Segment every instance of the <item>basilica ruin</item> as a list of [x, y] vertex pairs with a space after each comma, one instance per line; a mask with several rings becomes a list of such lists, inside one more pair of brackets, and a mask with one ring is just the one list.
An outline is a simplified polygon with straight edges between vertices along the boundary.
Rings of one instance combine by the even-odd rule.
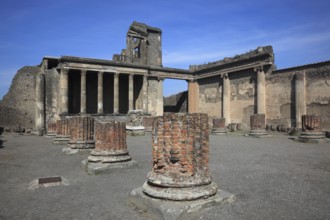
[[[162, 62], [162, 30], [142, 23], [133, 22], [129, 28], [126, 37], [126, 48], [122, 50], [120, 54], [114, 54], [112, 60], [107, 60], [68, 56], [54, 57], [43, 57], [40, 65], [24, 67], [18, 71], [14, 78], [9, 91], [0, 104], [0, 126], [8, 130], [37, 131], [43, 133], [47, 132], [47, 125], [53, 123], [62, 118], [79, 115], [84, 116], [88, 115], [101, 120], [110, 117], [116, 117], [125, 116], [130, 110], [142, 110], [145, 118], [163, 115], [164, 111], [197, 113], [206, 113], [209, 117], [209, 123], [212, 127], [212, 120], [222, 118], [226, 126], [235, 123], [240, 125], [248, 130], [250, 126], [250, 117], [255, 114], [264, 115], [266, 124], [302, 128], [302, 115], [317, 115], [321, 117], [320, 122], [324, 130], [330, 130], [330, 61], [322, 62], [278, 70], [275, 64], [275, 57], [271, 46], [258, 47], [254, 50], [237, 56], [201, 65], [192, 65], [187, 69], [182, 69], [163, 67]], [[163, 79], [177, 79], [187, 81], [188, 91], [172, 98], [170, 103], [163, 96]]]

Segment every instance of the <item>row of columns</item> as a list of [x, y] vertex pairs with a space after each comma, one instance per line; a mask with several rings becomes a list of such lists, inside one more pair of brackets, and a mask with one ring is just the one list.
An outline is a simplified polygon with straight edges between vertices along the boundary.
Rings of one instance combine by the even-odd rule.
[[[68, 105], [68, 73], [69, 69], [62, 69], [60, 79], [60, 87], [62, 103], [62, 109], [61, 111], [63, 115], [69, 112]], [[80, 114], [86, 114], [86, 94], [87, 96], [86, 89], [86, 76], [87, 70], [81, 70], [81, 81]], [[97, 114], [103, 114], [103, 76], [104, 72], [100, 71], [98, 74], [97, 98], [98, 102], [97, 107]], [[119, 73], [115, 71], [114, 76], [114, 106], [113, 113], [118, 115], [119, 111]], [[128, 94], [129, 106], [128, 104], [129, 111], [134, 110], [134, 74], [129, 74], [129, 83]], [[147, 97], [147, 77], [145, 74], [143, 77], [143, 83], [142, 90], [143, 96], [142, 100], [143, 110], [147, 111], [148, 102]]]

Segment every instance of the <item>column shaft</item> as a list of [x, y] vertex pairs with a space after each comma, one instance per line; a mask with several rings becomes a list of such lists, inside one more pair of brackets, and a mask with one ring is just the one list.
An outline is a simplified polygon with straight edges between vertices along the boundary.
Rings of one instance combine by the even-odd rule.
[[146, 113], [148, 113], [148, 96], [147, 92], [148, 80], [146, 75], [144, 75], [143, 78], [143, 95], [142, 100], [143, 104], [142, 102], [143, 111]]
[[67, 69], [61, 69], [60, 82], [61, 101], [61, 114], [68, 114], [68, 80], [68, 74], [69, 70]]
[[158, 86], [157, 103], [157, 116], [162, 116], [163, 114], [164, 105], [163, 104], [163, 80], [164, 79], [160, 78], [158, 80]]
[[80, 113], [85, 114], [86, 112], [86, 70], [81, 70], [81, 92]]
[[129, 76], [129, 90], [128, 88], [129, 95], [128, 99], [130, 100], [128, 100], [129, 104], [129, 111], [134, 110], [134, 88], [133, 84], [134, 76], [135, 75], [131, 74]]
[[194, 113], [198, 112], [198, 107], [199, 107], [198, 103], [199, 97], [199, 89], [197, 81], [188, 81], [188, 112], [190, 113]]
[[38, 136], [39, 135], [43, 135], [43, 132], [45, 128], [44, 115], [44, 74], [40, 73], [36, 75], [36, 109], [35, 114], [36, 112], [35, 119], [35, 123]]
[[257, 70], [257, 114], [266, 114], [265, 103], [265, 74], [263, 70], [263, 68], [261, 68]]
[[103, 114], [103, 72], [98, 72], [98, 108], [97, 113], [99, 114]]
[[222, 110], [222, 117], [225, 118], [226, 122], [227, 125], [231, 123], [230, 112], [230, 83], [229, 78], [227, 74], [226, 73], [223, 77], [223, 89]]
[[119, 112], [119, 73], [115, 73], [114, 76], [114, 114], [118, 114]]
[[300, 72], [295, 74], [295, 106], [296, 126], [297, 128], [301, 128], [302, 126], [302, 115], [306, 115], [306, 109], [305, 90], [305, 74], [304, 72]]

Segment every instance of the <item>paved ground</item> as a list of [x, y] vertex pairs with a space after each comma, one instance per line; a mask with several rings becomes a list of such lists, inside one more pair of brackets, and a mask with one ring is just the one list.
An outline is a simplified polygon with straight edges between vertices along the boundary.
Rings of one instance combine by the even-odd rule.
[[[139, 167], [117, 171], [104, 175], [94, 176], [88, 175], [80, 169], [80, 162], [88, 156], [84, 155], [66, 156], [61, 151], [63, 146], [53, 145], [49, 138], [5, 133], [2, 138], [4, 142], [0, 150], [0, 219], [138, 219], [143, 219], [143, 215], [128, 205], [128, 197], [132, 189], [139, 187], [145, 182], [147, 173], [151, 170], [151, 134], [144, 137], [128, 137], [128, 144], [131, 156], [139, 162]], [[197, 219], [326, 219], [330, 219], [330, 143], [320, 144], [306, 144], [294, 142], [284, 135], [275, 135], [270, 138], [261, 139], [246, 137], [237, 134], [225, 136], [210, 136], [210, 167], [213, 178], [220, 188], [236, 195], [236, 199], [233, 203], [214, 208], [203, 214]], [[66, 186], [58, 186], [28, 190], [29, 183], [35, 179], [50, 176], [61, 176], [69, 181], [70, 185]]]

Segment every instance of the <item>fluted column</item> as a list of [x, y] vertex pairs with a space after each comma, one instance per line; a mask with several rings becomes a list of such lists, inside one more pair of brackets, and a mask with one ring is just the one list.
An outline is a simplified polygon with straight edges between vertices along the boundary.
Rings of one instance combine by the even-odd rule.
[[303, 72], [297, 72], [295, 75], [295, 110], [296, 122], [296, 126], [297, 128], [301, 128], [302, 126], [302, 120], [301, 122], [302, 115], [306, 115], [306, 109], [305, 90], [305, 73]]
[[263, 68], [264, 67], [257, 67], [259, 68], [255, 68], [255, 70], [257, 73], [257, 114], [266, 114], [265, 103], [265, 74]]
[[129, 111], [134, 110], [134, 86], [133, 88], [134, 83], [133, 85], [134, 76], [135, 75], [131, 74], [129, 76], [129, 90], [128, 88], [129, 95], [128, 99], [130, 100], [128, 100], [129, 104]]
[[222, 117], [225, 118], [226, 122], [227, 125], [231, 123], [230, 112], [230, 81], [228, 75], [229, 74], [225, 74], [221, 77], [223, 77], [223, 89], [222, 106]]
[[118, 114], [119, 112], [119, 73], [115, 72], [117, 73], [114, 73], [114, 110], [114, 114]]
[[189, 80], [188, 83], [188, 112], [190, 113], [194, 113], [198, 112], [199, 89], [197, 81], [193, 80]]
[[81, 70], [81, 93], [80, 108], [80, 112], [81, 114], [85, 114], [86, 112], [86, 70]]
[[61, 69], [60, 82], [61, 107], [61, 114], [68, 114], [68, 75], [69, 69], [63, 69], [65, 68]]
[[148, 82], [147, 75], [144, 75], [143, 78], [143, 86], [142, 91], [143, 89], [143, 95], [142, 99], [143, 103], [143, 111], [146, 113], [148, 113], [148, 97], [147, 90]]
[[103, 72], [99, 71], [101, 72], [98, 72], [98, 96], [97, 94], [98, 100], [98, 108], [97, 113], [99, 114], [103, 114]]

